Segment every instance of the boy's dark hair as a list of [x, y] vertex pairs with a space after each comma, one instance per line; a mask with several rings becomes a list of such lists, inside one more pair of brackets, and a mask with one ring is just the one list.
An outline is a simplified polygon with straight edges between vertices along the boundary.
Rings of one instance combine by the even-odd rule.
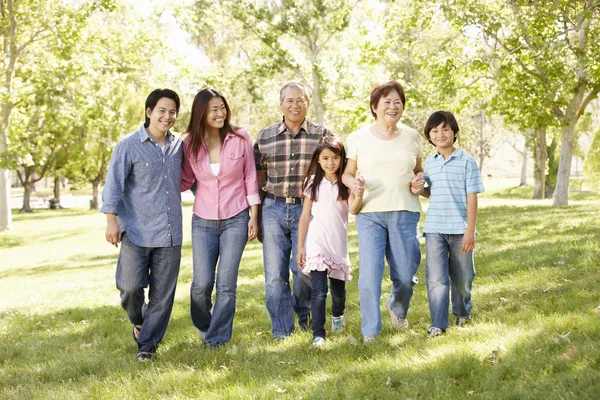
[[334, 136], [324, 136], [318, 143], [316, 148], [312, 156], [310, 164], [304, 176], [302, 188], [303, 192], [308, 188], [310, 189], [310, 194], [312, 201], [317, 201], [319, 187], [325, 175], [319, 164], [319, 158], [321, 153], [324, 149], [328, 149], [340, 157], [340, 167], [338, 171], [338, 178], [336, 183], [338, 188], [338, 200], [347, 200], [349, 197], [349, 189], [342, 183], [341, 176], [344, 171], [346, 163], [346, 155], [345, 148], [341, 140]]
[[145, 128], [148, 128], [150, 121], [145, 111], [150, 108], [151, 112], [161, 98], [168, 98], [173, 100], [176, 105], [176, 110], [179, 114], [180, 104], [180, 100], [178, 95], [175, 91], [168, 89], [156, 89], [148, 95], [145, 104], [144, 112], [145, 118], [145, 122], [144, 124]]
[[435, 146], [435, 145], [430, 139], [430, 131], [441, 124], [448, 127], [454, 132], [454, 136], [453, 143], [456, 142], [459, 131], [459, 127], [457, 122], [454, 116], [451, 112], [445, 111], [436, 111], [429, 117], [426, 123], [424, 130], [424, 134], [429, 143]]
[[404, 90], [401, 84], [396, 81], [390, 81], [386, 83], [378, 86], [377, 86], [372, 90], [370, 98], [370, 109], [373, 116], [376, 120], [377, 116], [373, 109], [376, 108], [379, 102], [382, 97], [387, 95], [393, 90], [397, 91], [399, 95], [403, 105], [405, 108], [406, 102]]

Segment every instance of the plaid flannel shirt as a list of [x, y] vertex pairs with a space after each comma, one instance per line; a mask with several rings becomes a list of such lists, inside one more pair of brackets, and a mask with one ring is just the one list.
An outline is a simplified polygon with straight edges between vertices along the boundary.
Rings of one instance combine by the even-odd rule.
[[304, 119], [300, 130], [294, 135], [288, 130], [283, 120], [264, 129], [259, 134], [254, 145], [254, 152], [257, 171], [267, 171], [265, 186], [261, 189], [276, 196], [283, 197], [302, 197], [302, 180], [311, 160], [314, 151], [321, 137], [331, 135], [330, 131], [323, 126]]

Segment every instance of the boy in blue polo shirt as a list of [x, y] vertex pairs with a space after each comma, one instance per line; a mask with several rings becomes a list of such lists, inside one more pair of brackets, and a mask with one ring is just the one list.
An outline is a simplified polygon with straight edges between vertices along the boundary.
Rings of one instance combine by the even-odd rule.
[[452, 312], [456, 318], [456, 325], [462, 325], [469, 319], [472, 307], [471, 298], [471, 288], [475, 273], [473, 257], [473, 250], [475, 246], [477, 209], [477, 194], [484, 191], [479, 169], [474, 158], [454, 146], [459, 130], [457, 122], [452, 113], [438, 110], [429, 117], [424, 130], [425, 137], [437, 150], [436, 154], [427, 158], [424, 167], [424, 180], [414, 180], [411, 189], [415, 193], [430, 199], [423, 230], [426, 241], [426, 276], [430, 314], [433, 324], [427, 329], [431, 336], [441, 335], [448, 326], [449, 293], [452, 298]]

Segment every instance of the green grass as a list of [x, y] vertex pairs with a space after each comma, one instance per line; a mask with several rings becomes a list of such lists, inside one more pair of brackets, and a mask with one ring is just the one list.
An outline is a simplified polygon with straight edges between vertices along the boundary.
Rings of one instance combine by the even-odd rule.
[[[552, 208], [548, 202], [533, 202], [527, 197], [506, 195], [507, 188], [488, 185], [489, 190], [480, 200], [473, 321], [465, 327], [449, 329], [443, 337], [429, 338], [426, 333], [429, 322], [423, 260], [409, 315], [410, 329], [404, 332], [393, 332], [382, 301], [383, 333], [373, 345], [362, 345], [357, 283], [358, 273], [356, 231], [351, 223], [350, 244], [355, 279], [348, 284], [347, 333], [330, 337], [324, 349], [311, 348], [311, 333], [298, 333], [281, 343], [274, 343], [270, 336], [270, 321], [265, 307], [261, 246], [257, 243], [248, 244], [240, 269], [237, 309], [232, 342], [217, 351], [202, 348], [189, 315], [189, 288], [191, 281], [190, 204], [184, 204], [185, 238], [181, 271], [171, 323], [155, 361], [141, 365], [135, 359], [135, 346], [131, 338], [131, 326], [120, 306], [113, 275], [118, 251], [104, 241], [105, 216], [79, 209], [14, 214], [14, 231], [0, 233], [0, 398], [5, 399], [238, 399], [329, 399], [333, 398], [400, 399], [446, 399], [597, 398], [600, 393], [600, 233], [596, 221], [600, 213], [600, 196], [593, 192], [580, 199], [575, 192], [568, 207]], [[389, 293], [390, 283], [387, 275], [382, 288]]]

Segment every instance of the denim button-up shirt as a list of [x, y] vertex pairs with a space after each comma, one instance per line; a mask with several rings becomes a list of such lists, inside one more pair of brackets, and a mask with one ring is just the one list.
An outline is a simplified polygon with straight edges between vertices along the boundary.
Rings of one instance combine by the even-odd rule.
[[180, 189], [183, 148], [181, 139], [168, 131], [164, 150], [150, 138], [143, 124], [138, 130], [122, 138], [115, 147], [110, 163], [102, 196], [101, 213], [116, 213], [121, 232], [126, 232], [130, 240], [135, 244], [142, 247], [166, 247], [182, 245], [182, 214]]

